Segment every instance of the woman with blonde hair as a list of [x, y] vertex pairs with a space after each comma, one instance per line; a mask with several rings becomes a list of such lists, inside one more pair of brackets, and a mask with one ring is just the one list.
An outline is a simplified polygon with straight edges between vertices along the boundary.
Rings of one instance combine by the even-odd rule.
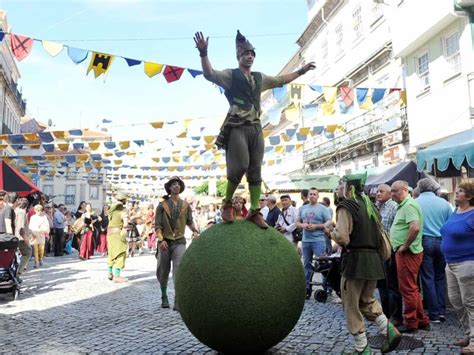
[[47, 217], [41, 204], [37, 204], [34, 208], [35, 214], [31, 216], [29, 223], [29, 228], [31, 235], [31, 244], [33, 248], [33, 252], [35, 260], [34, 269], [43, 264], [45, 245], [46, 239], [50, 232], [50, 224]]
[[233, 206], [235, 213], [235, 219], [238, 220], [243, 220], [247, 217], [248, 213], [248, 211], [245, 206], [246, 202], [245, 198], [244, 198], [240, 196], [235, 196], [233, 199]]

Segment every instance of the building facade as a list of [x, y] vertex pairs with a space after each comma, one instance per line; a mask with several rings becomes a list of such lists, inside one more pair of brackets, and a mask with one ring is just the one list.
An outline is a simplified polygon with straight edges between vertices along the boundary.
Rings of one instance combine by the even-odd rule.
[[[18, 82], [20, 74], [15, 62], [11, 49], [10, 39], [10, 35], [4, 35], [3, 39], [0, 43], [0, 134], [15, 134], [20, 133], [21, 119], [25, 114], [26, 108], [26, 102], [22, 97], [22, 95], [18, 88]], [[9, 27], [6, 12], [0, 10], [0, 28], [2, 32], [9, 32]]]

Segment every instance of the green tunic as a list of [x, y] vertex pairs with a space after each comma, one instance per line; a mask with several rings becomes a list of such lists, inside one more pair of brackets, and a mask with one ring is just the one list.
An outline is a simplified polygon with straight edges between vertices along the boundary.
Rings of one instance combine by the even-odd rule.
[[109, 210], [109, 223], [108, 228], [112, 229], [113, 233], [107, 233], [108, 266], [115, 268], [123, 269], [125, 265], [126, 254], [128, 249], [128, 246], [125, 235], [120, 232], [123, 228], [123, 214], [126, 213], [125, 208], [122, 203], [119, 202], [111, 206]]

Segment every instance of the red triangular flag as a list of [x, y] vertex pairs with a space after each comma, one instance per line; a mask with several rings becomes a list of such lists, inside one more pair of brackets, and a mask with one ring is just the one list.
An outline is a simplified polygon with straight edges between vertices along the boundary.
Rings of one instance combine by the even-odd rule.
[[346, 86], [342, 86], [341, 88], [340, 86], [340, 92], [341, 98], [346, 105], [348, 107], [352, 105], [354, 100], [354, 89]]
[[168, 83], [179, 80], [184, 70], [184, 68], [179, 67], [175, 66], [171, 66], [167, 65], [163, 73], [164, 76]]
[[25, 58], [29, 55], [32, 49], [33, 43], [33, 39], [28, 37], [23, 36], [14, 34], [11, 34], [11, 44], [12, 52], [19, 62], [20, 61]]

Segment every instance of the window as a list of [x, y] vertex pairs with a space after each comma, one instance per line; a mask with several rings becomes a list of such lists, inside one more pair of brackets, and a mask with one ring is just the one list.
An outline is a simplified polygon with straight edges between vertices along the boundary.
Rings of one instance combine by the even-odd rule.
[[335, 41], [337, 50], [336, 51], [336, 55], [342, 54], [344, 52], [343, 41], [343, 26], [344, 25], [340, 24], [336, 26], [334, 30], [335, 34]]
[[353, 29], [355, 37], [356, 41], [357, 40], [362, 37], [363, 30], [362, 23], [362, 10], [361, 5], [359, 5], [353, 10], [352, 14], [353, 22]]
[[444, 55], [450, 67], [455, 74], [461, 71], [461, 61], [459, 41], [459, 32], [454, 32], [443, 38], [443, 43]]
[[98, 200], [99, 198], [99, 186], [97, 185], [90, 185], [90, 195], [89, 193], [90, 200]]
[[383, 15], [383, 3], [375, 2], [375, 0], [372, 4], [372, 24], [375, 24]]
[[54, 191], [53, 189], [53, 185], [43, 185], [42, 191], [45, 195], [50, 196], [52, 196]]
[[65, 204], [68, 205], [75, 205], [76, 201], [75, 200], [76, 190], [76, 186], [74, 185], [66, 185], [65, 196]]
[[415, 59], [415, 65], [416, 71], [418, 75], [420, 84], [420, 87], [422, 90], [426, 88], [430, 85], [429, 70], [429, 59], [428, 52], [424, 52], [417, 57]]

